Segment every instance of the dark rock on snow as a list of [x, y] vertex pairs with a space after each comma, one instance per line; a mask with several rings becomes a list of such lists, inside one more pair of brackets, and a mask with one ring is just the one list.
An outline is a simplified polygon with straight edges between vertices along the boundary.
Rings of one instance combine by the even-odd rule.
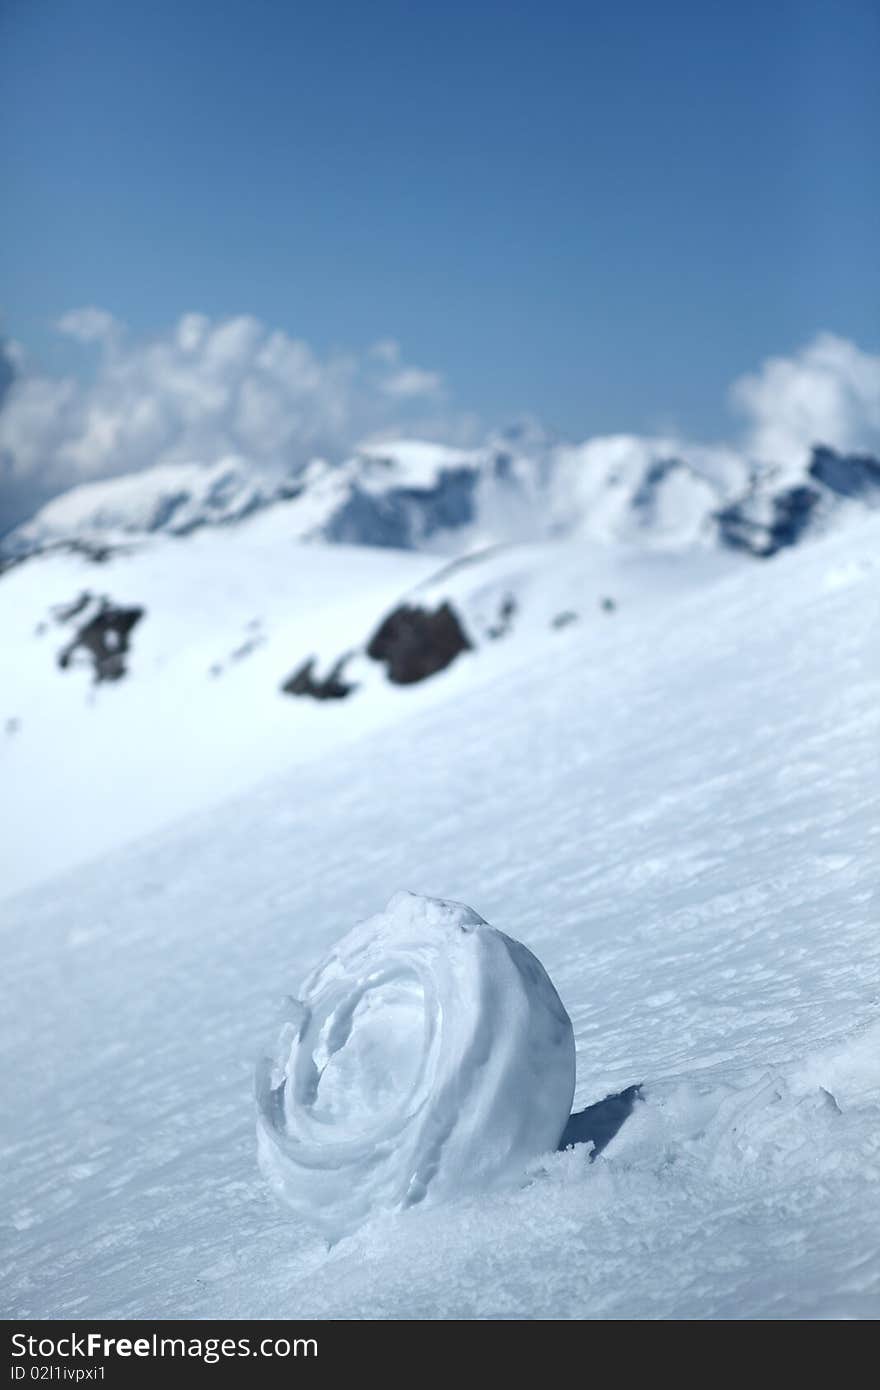
[[816, 446], [813, 450], [808, 471], [811, 478], [823, 485], [838, 496], [852, 498], [863, 498], [874, 491], [880, 496], [880, 462], [869, 455], [843, 455], [825, 446]]
[[53, 616], [58, 623], [65, 624], [84, 613], [92, 599], [92, 594], [87, 590], [83, 590], [73, 602], [56, 606], [51, 610]]
[[95, 683], [119, 680], [126, 672], [125, 658], [130, 648], [130, 633], [146, 612], [142, 607], [117, 607], [106, 599], [102, 599], [96, 613], [80, 627], [72, 640], [57, 657], [60, 669], [67, 669], [77, 651], [81, 651], [93, 661]]
[[[363, 544], [390, 547], [418, 548], [421, 541], [441, 530], [463, 527], [475, 519], [478, 472], [474, 465], [439, 469], [433, 486], [426, 488], [392, 486], [378, 492], [352, 483], [347, 499], [324, 526], [324, 537], [334, 543]], [[390, 475], [393, 465], [389, 459], [386, 465]]]
[[497, 620], [492, 626], [487, 629], [487, 636], [492, 640], [496, 640], [506, 635], [510, 629], [517, 610], [516, 600], [512, 594], [507, 594], [500, 605]]
[[857, 500], [871, 506], [880, 505], [880, 461], [868, 455], [841, 453], [822, 444], [813, 448], [806, 474], [807, 481], [781, 489], [772, 496], [763, 496], [759, 478], [754, 479], [751, 490], [744, 496], [729, 504], [716, 514], [720, 538], [724, 544], [760, 558], [769, 558], [782, 549], [797, 544], [818, 517], [832, 514], [841, 501]]
[[402, 604], [384, 619], [368, 643], [367, 654], [371, 659], [385, 663], [389, 680], [397, 684], [415, 683], [444, 669], [461, 653], [472, 648], [455, 611], [447, 601], [434, 610]]
[[722, 542], [734, 549], [742, 549], [759, 558], [769, 558], [783, 548], [796, 544], [808, 526], [821, 497], [819, 490], [803, 485], [796, 485], [781, 492], [772, 499], [769, 519], [755, 519], [749, 515], [748, 505], [741, 502], [733, 503], [716, 514]]
[[343, 679], [344, 668], [349, 658], [347, 654], [336, 662], [326, 677], [320, 678], [315, 671], [315, 658], [310, 658], [299, 667], [284, 683], [281, 688], [284, 693], [296, 696], [309, 696], [318, 700], [341, 699], [349, 695], [356, 687], [353, 683], [347, 682]]

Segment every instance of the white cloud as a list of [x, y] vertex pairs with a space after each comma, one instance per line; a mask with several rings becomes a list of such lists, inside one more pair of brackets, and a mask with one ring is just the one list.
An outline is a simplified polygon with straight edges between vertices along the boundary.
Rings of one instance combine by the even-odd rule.
[[843, 451], [880, 451], [880, 357], [867, 354], [850, 341], [827, 333], [818, 336], [792, 358], [768, 358], [757, 372], [739, 379], [731, 389], [732, 403], [747, 418], [747, 448], [757, 459], [789, 465], [801, 463], [813, 444], [823, 443]]
[[56, 328], [61, 332], [83, 343], [104, 342], [111, 340], [117, 331], [117, 322], [111, 314], [95, 307], [85, 307], [70, 312], [57, 321]]
[[439, 374], [405, 362], [399, 344], [383, 339], [361, 354], [338, 352], [320, 356], [309, 344], [246, 315], [216, 321], [197, 313], [184, 314], [166, 334], [147, 341], [130, 338], [123, 324], [104, 311], [90, 306], [67, 314], [55, 325], [61, 333], [100, 349], [97, 367], [90, 381], [19, 372], [9, 388], [0, 419], [0, 483], [16, 494], [16, 511], [38, 505], [50, 495], [82, 481], [133, 471], [153, 464], [192, 461], [208, 464], [234, 454], [266, 469], [294, 469], [316, 456], [341, 457], [364, 437], [405, 432], [449, 436], [462, 423], [441, 406], [444, 385]]
[[401, 399], [408, 399], [441, 395], [443, 390], [442, 377], [437, 373], [414, 367], [400, 369], [382, 383], [382, 389], [387, 395]]

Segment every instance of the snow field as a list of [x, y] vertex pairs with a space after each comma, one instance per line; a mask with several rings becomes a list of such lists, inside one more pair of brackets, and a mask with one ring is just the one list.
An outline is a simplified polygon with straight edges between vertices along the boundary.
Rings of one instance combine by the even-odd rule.
[[[880, 673], [877, 523], [620, 615], [565, 642], [453, 667], [412, 711], [258, 787], [3, 903], [2, 1299], [12, 1317], [873, 1317], [880, 1311], [880, 935], [878, 924]], [[254, 1164], [252, 1062], [277, 1003], [350, 926], [401, 888], [463, 901], [541, 958], [571, 1016], [577, 1052], [576, 1108], [639, 1081], [646, 1097], [594, 1164], [580, 1149], [539, 1159], [517, 1189], [472, 1195], [371, 1220], [332, 1248], [278, 1208]]]

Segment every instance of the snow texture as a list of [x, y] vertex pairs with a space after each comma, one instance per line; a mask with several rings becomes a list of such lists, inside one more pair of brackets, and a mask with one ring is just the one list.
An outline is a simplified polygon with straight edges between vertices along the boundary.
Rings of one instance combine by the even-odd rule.
[[[721, 570], [680, 555], [631, 564], [611, 555], [511, 551], [492, 581], [519, 599], [512, 637], [489, 642], [425, 684], [404, 690], [381, 683], [348, 701], [258, 701], [313, 643], [283, 612], [297, 607], [328, 626], [335, 655], [390, 599], [430, 575], [424, 557], [311, 548], [308, 558], [257, 543], [272, 514], [251, 521], [250, 563], [203, 532], [137, 556], [88, 585], [65, 556], [25, 562], [0, 580], [9, 679], [27, 675], [22, 729], [3, 739], [5, 883], [18, 874], [23, 818], [29, 826], [28, 890], [1, 903], [0, 1303], [17, 1318], [866, 1318], [880, 1315], [880, 938], [876, 873], [880, 848], [880, 516], [762, 563], [730, 556]], [[536, 1160], [522, 1185], [376, 1215], [331, 1248], [293, 1213], [281, 1214], [254, 1162], [253, 1057], [285, 982], [323, 958], [358, 916], [403, 886], [466, 902], [541, 958], [568, 1008], [577, 1048], [576, 1109], [641, 1082], [643, 1098], [593, 1163], [584, 1146]], [[87, 700], [88, 672], [55, 672], [50, 636], [32, 637], [38, 611], [99, 583], [119, 602], [144, 602], [128, 676]], [[215, 681], [203, 680], [229, 617], [263, 617], [267, 643]], [[168, 557], [174, 543], [186, 554], [192, 582], [183, 586]], [[138, 826], [121, 811], [142, 801], [151, 817]], [[558, 630], [550, 619], [566, 609], [580, 618]], [[599, 611], [603, 593], [618, 600], [614, 614]]]
[[491, 927], [464, 905], [400, 892], [383, 912], [355, 927], [303, 984], [300, 999], [293, 1001], [273, 1057], [262, 1060], [257, 1070], [258, 1144], [261, 1167], [275, 1193], [298, 1214], [336, 1239], [356, 1228], [372, 1211], [403, 1209], [521, 1180], [530, 1161], [556, 1148], [570, 1112], [575, 1083], [575, 1047], [570, 1019], [542, 965], [527, 948]]

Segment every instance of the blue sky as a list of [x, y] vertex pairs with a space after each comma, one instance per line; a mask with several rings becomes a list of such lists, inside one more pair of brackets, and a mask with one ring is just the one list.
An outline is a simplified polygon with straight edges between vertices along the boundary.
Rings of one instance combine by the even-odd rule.
[[76, 306], [97, 305], [125, 321], [136, 335], [162, 333], [185, 311], [253, 315], [326, 351], [397, 338], [410, 360], [443, 374], [455, 403], [493, 423], [529, 412], [571, 435], [669, 425], [708, 437], [727, 432], [725, 393], [730, 381], [771, 353], [789, 353], [823, 328], [875, 349], [880, 339], [880, 188], [876, 150], [880, 123], [880, 18], [877, 5], [860, 0], [631, 3], [487, 3], [306, 3], [259, 0], [149, 0], [0, 0], [0, 156], [6, 194], [0, 237], [4, 326], [47, 371], [70, 367], [73, 349], [52, 334], [50, 323]]

